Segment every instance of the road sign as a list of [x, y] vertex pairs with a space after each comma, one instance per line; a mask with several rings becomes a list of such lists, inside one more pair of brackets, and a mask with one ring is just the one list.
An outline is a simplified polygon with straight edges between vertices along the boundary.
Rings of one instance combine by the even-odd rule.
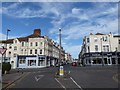
[[60, 66], [60, 73], [59, 71], [61, 77], [62, 75], [63, 77], [64, 73], [63, 66]]
[[3, 55], [6, 51], [8, 49], [4, 48], [0, 48], [0, 54], [2, 54]]

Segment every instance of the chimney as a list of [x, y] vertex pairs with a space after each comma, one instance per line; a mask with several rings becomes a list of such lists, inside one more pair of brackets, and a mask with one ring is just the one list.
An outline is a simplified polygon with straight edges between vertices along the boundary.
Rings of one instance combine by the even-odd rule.
[[41, 30], [39, 29], [35, 29], [33, 34], [36, 35], [41, 36]]

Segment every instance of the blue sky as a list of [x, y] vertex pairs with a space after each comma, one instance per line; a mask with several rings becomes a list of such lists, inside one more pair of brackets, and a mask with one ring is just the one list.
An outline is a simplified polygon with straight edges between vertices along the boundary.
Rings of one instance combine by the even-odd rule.
[[39, 27], [42, 31], [42, 35], [47, 35], [54, 40], [54, 41], [59, 42], [58, 36], [59, 30], [60, 27], [62, 30], [62, 45], [65, 50], [73, 56], [73, 58], [78, 58], [78, 55], [81, 49], [82, 41], [83, 37], [87, 35], [89, 35], [90, 32], [94, 33], [94, 34], [98, 32], [107, 34], [110, 32], [114, 33], [112, 34], [117, 34], [118, 32], [118, 3], [112, 2], [64, 2], [16, 2], [4, 2], [2, 3], [2, 7], [0, 10], [0, 16], [2, 13], [2, 32], [0, 32], [1, 37], [0, 39], [5, 39], [6, 35], [6, 30], [10, 28], [11, 32], [9, 32], [9, 38], [13, 38], [25, 36], [32, 34], [34, 29]]

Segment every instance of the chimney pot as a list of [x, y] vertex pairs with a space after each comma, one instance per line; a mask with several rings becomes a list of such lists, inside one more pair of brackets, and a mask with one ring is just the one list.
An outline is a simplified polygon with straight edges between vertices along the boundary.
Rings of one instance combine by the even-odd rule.
[[41, 36], [41, 30], [39, 29], [35, 29], [33, 34], [36, 35]]

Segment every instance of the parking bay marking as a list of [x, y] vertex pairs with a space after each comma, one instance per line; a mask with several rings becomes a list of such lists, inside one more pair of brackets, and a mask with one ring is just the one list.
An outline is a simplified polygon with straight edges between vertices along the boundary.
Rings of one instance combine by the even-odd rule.
[[80, 85], [79, 86], [71, 76], [70, 79], [82, 90], [83, 90]]
[[63, 88], [66, 90], [65, 86], [63, 85], [55, 78], [55, 79], [62, 87]]
[[45, 75], [37, 75], [36, 77], [35, 75], [35, 79], [37, 82]]

